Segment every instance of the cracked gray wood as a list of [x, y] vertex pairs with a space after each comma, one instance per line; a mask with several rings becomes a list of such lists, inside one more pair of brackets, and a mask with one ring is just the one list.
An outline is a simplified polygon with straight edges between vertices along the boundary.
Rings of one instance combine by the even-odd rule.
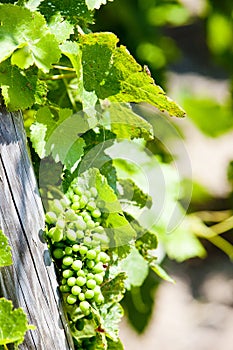
[[65, 350], [74, 348], [62, 310], [61, 303], [57, 289], [56, 274], [45, 243], [41, 239], [40, 233], [44, 226], [43, 209], [34, 173], [27, 151], [26, 140], [21, 113], [8, 113], [0, 100], [0, 224], [12, 247], [13, 261], [13, 266], [5, 267], [0, 270], [0, 295], [12, 300], [15, 307], [22, 307], [27, 314], [29, 323], [37, 326], [36, 330], [26, 332], [25, 342], [20, 346], [20, 350]]

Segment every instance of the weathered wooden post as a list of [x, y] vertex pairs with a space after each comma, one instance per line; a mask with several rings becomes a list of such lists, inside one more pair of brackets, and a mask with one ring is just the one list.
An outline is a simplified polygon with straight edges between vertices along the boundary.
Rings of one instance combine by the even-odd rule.
[[12, 300], [15, 307], [22, 307], [27, 314], [29, 323], [37, 326], [36, 330], [27, 332], [25, 340], [19, 349], [26, 350], [59, 350], [74, 349], [72, 339], [69, 334], [57, 291], [57, 287], [55, 271], [45, 244], [41, 240], [39, 235], [44, 225], [43, 209], [31, 163], [27, 151], [26, 140], [21, 113], [8, 113], [0, 99], [0, 225], [8, 237], [12, 249], [13, 259], [13, 266], [2, 268], [0, 272], [0, 295]]

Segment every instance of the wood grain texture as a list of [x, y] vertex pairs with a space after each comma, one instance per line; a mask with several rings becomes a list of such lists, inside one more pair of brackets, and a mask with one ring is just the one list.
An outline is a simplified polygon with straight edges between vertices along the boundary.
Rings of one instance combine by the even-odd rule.
[[13, 266], [2, 268], [0, 272], [0, 295], [12, 300], [15, 307], [22, 307], [27, 314], [29, 323], [37, 326], [36, 330], [27, 332], [25, 340], [19, 349], [26, 350], [61, 350], [74, 349], [73, 343], [69, 333], [68, 328], [60, 303], [61, 303], [57, 289], [57, 285], [55, 271], [46, 245], [43, 241], [40, 234], [44, 226], [44, 220], [43, 209], [31, 163], [27, 151], [25, 134], [20, 113], [8, 113], [0, 101], [0, 224], [12, 247], [13, 261]]

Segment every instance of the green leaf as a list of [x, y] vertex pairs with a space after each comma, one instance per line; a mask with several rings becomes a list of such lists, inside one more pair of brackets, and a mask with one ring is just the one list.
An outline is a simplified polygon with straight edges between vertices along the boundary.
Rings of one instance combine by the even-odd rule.
[[134, 182], [132, 179], [120, 179], [119, 178], [118, 183], [120, 187], [119, 192], [121, 193], [118, 198], [124, 200], [128, 200], [141, 208], [145, 207], [151, 208], [152, 204], [152, 199], [149, 195], [144, 193]]
[[230, 101], [224, 104], [220, 104], [215, 100], [210, 98], [196, 97], [184, 97], [183, 103], [188, 115], [191, 119], [202, 132], [208, 136], [213, 137], [217, 137], [233, 129], [232, 121], [233, 117], [233, 108], [231, 99]]
[[22, 69], [26, 69], [34, 64], [45, 72], [48, 72], [52, 68], [52, 64], [58, 61], [60, 57], [60, 50], [58, 44], [54, 35], [50, 33], [43, 16], [37, 12], [32, 12], [25, 8], [9, 4], [7, 5], [0, 4], [0, 20], [1, 24], [0, 29], [0, 41], [1, 45], [0, 58], [0, 63], [11, 56], [12, 64], [17, 66]]
[[125, 272], [127, 276], [125, 283], [126, 288], [129, 290], [134, 286], [135, 287], [141, 286], [146, 278], [148, 274], [149, 270], [148, 264], [141, 255], [136, 248], [132, 248], [131, 252], [130, 253], [126, 258], [122, 260], [120, 264], [121, 268], [121, 270]]
[[157, 233], [159, 240], [162, 244], [166, 252], [170, 259], [174, 259], [178, 262], [182, 262], [186, 260], [194, 257], [198, 257], [202, 258], [206, 256], [206, 252], [203, 246], [196, 236], [192, 231], [191, 224], [186, 217], [179, 226], [171, 232], [167, 233], [157, 228]]
[[84, 151], [85, 141], [78, 135], [83, 133], [89, 128], [89, 124], [87, 123], [86, 119], [81, 116], [81, 114], [74, 114], [73, 116], [71, 109], [60, 109], [58, 113], [58, 119], [47, 106], [39, 109], [36, 115], [37, 122], [31, 125], [30, 130], [31, 131], [30, 136], [32, 144], [39, 156], [42, 158], [51, 154], [56, 162], [60, 162], [65, 165], [68, 170], [73, 171], [77, 167], [77, 163], [83, 154]]
[[117, 47], [118, 39], [113, 33], [94, 33], [80, 36], [80, 44], [82, 48], [83, 77], [84, 81], [84, 88], [88, 91], [94, 91], [100, 99], [108, 98], [115, 102], [146, 102], [152, 104], [162, 111], [167, 111], [171, 116], [183, 117], [185, 113], [178, 105], [167, 97], [164, 92], [159, 86], [155, 85], [154, 81], [142, 68], [129, 53], [124, 46]]
[[159, 277], [168, 282], [175, 283], [174, 279], [170, 276], [168, 274], [162, 267], [154, 262], [152, 262], [151, 264], [150, 262], [150, 267]]
[[87, 6], [89, 10], [99, 9], [101, 5], [106, 5], [107, 3], [107, 1], [114, 1], [112, 0], [85, 0]]
[[[0, 64], [0, 87], [2, 90], [2, 94], [4, 98], [5, 103], [9, 111], [15, 111], [21, 109], [25, 109], [31, 107], [35, 101], [36, 95], [35, 97], [37, 86], [37, 75], [34, 69], [28, 69], [27, 71], [23, 72], [17, 67], [10, 64], [9, 60], [8, 60]], [[36, 96], [39, 97], [39, 95]]]
[[110, 306], [110, 308], [108, 304], [103, 304], [100, 309], [100, 310], [102, 321], [101, 327], [105, 330], [106, 334], [106, 336], [110, 337], [113, 341], [118, 341], [119, 331], [119, 322], [120, 322], [122, 318], [124, 313], [123, 309], [119, 303], [117, 303]]
[[72, 21], [72, 22], [77, 23], [82, 26], [85, 26], [90, 23], [93, 23], [93, 11], [90, 11], [87, 6], [85, 0], [52, 0], [48, 1], [43, 1], [39, 7], [40, 12], [45, 15], [45, 17], [49, 18], [55, 14], [60, 13], [63, 17], [67, 18]]
[[59, 14], [54, 15], [51, 20], [49, 24], [50, 31], [56, 38], [59, 43], [62, 43], [69, 39], [70, 35], [73, 34], [74, 34], [74, 26], [66, 20], [58, 13]]
[[[132, 111], [132, 110], [127, 104], [119, 103], [111, 103], [109, 107], [107, 108], [106, 113], [106, 122], [110, 127], [112, 132], [120, 139], [127, 139], [142, 138], [146, 140], [149, 140], [153, 138], [153, 129], [151, 124], [150, 124], [144, 119]], [[105, 124], [105, 121], [102, 122]]]
[[4, 266], [8, 266], [12, 264], [12, 258], [11, 249], [8, 243], [8, 241], [7, 237], [3, 234], [2, 230], [0, 230], [0, 267]]
[[22, 309], [20, 308], [13, 310], [13, 306], [11, 301], [9, 301], [4, 298], [0, 298], [0, 345], [5, 345], [11, 343], [15, 343], [18, 345], [23, 342], [26, 331], [30, 329], [34, 329], [34, 327], [28, 325], [26, 315]]
[[106, 349], [111, 350], [124, 350], [123, 344], [121, 342], [119, 338], [117, 341], [112, 341], [111, 339], [107, 339], [108, 348]]
[[125, 284], [124, 282], [126, 278], [126, 274], [123, 272], [121, 272], [114, 278], [110, 280], [109, 280], [102, 286], [101, 291], [104, 297], [105, 301], [105, 303], [113, 303], [120, 302], [122, 299], [124, 295], [125, 291]]
[[140, 333], [144, 331], [150, 320], [151, 315], [153, 311], [153, 307], [156, 300], [156, 292], [158, 288], [161, 281], [150, 269], [148, 276], [141, 287], [132, 287], [131, 290], [126, 293], [122, 303], [124, 309], [128, 319], [136, 331]]

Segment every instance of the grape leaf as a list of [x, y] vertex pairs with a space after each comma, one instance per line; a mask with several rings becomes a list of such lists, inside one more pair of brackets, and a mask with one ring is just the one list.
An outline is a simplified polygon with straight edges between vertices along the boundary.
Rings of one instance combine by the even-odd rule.
[[124, 349], [123, 345], [119, 339], [115, 341], [110, 340], [112, 339], [107, 339], [108, 348], [106, 349], [111, 350], [124, 350]]
[[61, 53], [56, 39], [54, 35], [50, 33], [43, 16], [37, 12], [32, 12], [25, 8], [8, 4], [6, 5], [0, 4], [0, 20], [1, 24], [0, 29], [0, 39], [1, 43], [0, 62], [5, 60], [11, 56], [12, 64], [17, 66], [22, 69], [26, 69], [34, 64], [45, 72], [49, 71], [53, 63], [59, 60]]
[[[107, 125], [110, 125], [112, 131], [118, 138], [123, 139], [127, 139], [142, 138], [146, 140], [149, 140], [153, 138], [153, 130], [152, 125], [131, 110], [127, 104], [119, 103], [111, 103], [109, 107], [108, 107], [106, 111], [107, 117]], [[105, 124], [105, 121], [102, 122]]]
[[126, 274], [123, 272], [121, 272], [114, 278], [108, 281], [102, 286], [101, 291], [104, 297], [106, 303], [110, 304], [108, 303], [120, 302], [122, 299], [125, 292], [125, 286], [124, 281], [126, 278]]
[[164, 247], [166, 252], [170, 259], [174, 259], [178, 262], [183, 262], [183, 261], [194, 257], [198, 257], [202, 258], [206, 256], [206, 252], [203, 246], [196, 236], [192, 231], [188, 218], [185, 218], [180, 225], [169, 234], [165, 232], [157, 227], [157, 234], [160, 241]]
[[[93, 92], [89, 92], [84, 89], [83, 82], [83, 74], [81, 58], [81, 51], [77, 43], [75, 42], [68, 41], [61, 45], [61, 47], [62, 53], [67, 56], [70, 60], [77, 75], [77, 80], [76, 82], [74, 91], [70, 91], [73, 96], [75, 101], [77, 101], [81, 102], [83, 106], [83, 110], [90, 114], [90, 109], [92, 113], [94, 116], [95, 114], [95, 109], [93, 114], [93, 111], [94, 107], [97, 101], [97, 97], [95, 93]], [[71, 84], [74, 85], [74, 79]], [[71, 86], [67, 87], [70, 88]]]
[[[87, 6], [89, 10], [99, 9], [101, 5], [105, 5], [107, 4], [107, 0], [90, 0], [85, 0]], [[109, 1], [114, 1], [112, 0], [108, 0]]]
[[50, 22], [49, 25], [50, 31], [56, 38], [59, 43], [63, 43], [64, 41], [68, 40], [71, 34], [74, 34], [74, 26], [66, 20], [64, 20], [60, 14], [57, 14], [52, 17]]
[[133, 247], [129, 255], [124, 259], [120, 262], [121, 270], [126, 273], [127, 277], [125, 281], [125, 285], [128, 290], [130, 290], [132, 286], [137, 287], [142, 285], [148, 274], [149, 270], [148, 264], [141, 255], [136, 248]]
[[29, 69], [23, 73], [18, 67], [11, 65], [9, 59], [0, 64], [0, 87], [2, 90], [2, 94], [4, 98], [5, 103], [9, 111], [15, 111], [21, 109], [25, 109], [32, 106], [36, 98], [39, 98], [39, 94], [36, 93], [37, 85], [38, 87], [37, 75], [34, 68]]
[[113, 33], [95, 33], [81, 36], [79, 40], [82, 50], [83, 75], [84, 83], [84, 88], [88, 91], [94, 91], [100, 99], [108, 98], [115, 102], [146, 102], [155, 106], [162, 111], [167, 111], [171, 116], [183, 117], [185, 113], [178, 105], [167, 97], [162, 89], [154, 83], [154, 81], [141, 67], [130, 54], [124, 46], [117, 47], [118, 39]]
[[12, 264], [12, 258], [11, 249], [8, 243], [8, 241], [7, 237], [3, 234], [2, 230], [0, 230], [0, 267], [4, 266], [8, 266]]
[[150, 196], [146, 194], [135, 184], [133, 180], [129, 179], [120, 179], [119, 178], [118, 183], [120, 187], [119, 192], [120, 192], [119, 197], [119, 199], [125, 200], [129, 200], [130, 201], [141, 208], [145, 207], [151, 208], [152, 204], [152, 200]]
[[85, 142], [79, 135], [81, 133], [86, 131], [89, 127], [89, 126], [85, 119], [79, 114], [73, 115], [71, 110], [67, 109], [60, 109], [58, 115], [58, 120], [48, 107], [44, 107], [39, 109], [36, 115], [36, 122], [30, 126], [30, 136], [32, 144], [39, 156], [43, 158], [51, 153], [55, 161], [60, 162], [65, 165], [67, 169], [73, 171], [73, 166], [77, 167], [77, 162], [83, 154]]
[[22, 309], [20, 308], [13, 310], [13, 306], [11, 301], [9, 301], [4, 298], [0, 298], [0, 345], [5, 345], [11, 343], [15, 343], [18, 345], [23, 342], [26, 331], [30, 329], [34, 329], [34, 327], [28, 325], [26, 315]]
[[45, 17], [49, 18], [58, 12], [63, 16], [80, 25], [85, 26], [89, 23], [93, 23], [93, 11], [90, 11], [87, 6], [85, 0], [51, 0], [49, 1], [43, 1], [39, 7], [40, 12], [45, 15]]
[[119, 323], [124, 314], [123, 309], [119, 303], [114, 304], [109, 307], [109, 304], [106, 304], [106, 303], [101, 306], [100, 311], [102, 322], [101, 326], [105, 331], [107, 336], [111, 338], [114, 341], [118, 341], [119, 325]]
[[169, 275], [162, 267], [154, 262], [151, 262], [150, 265], [150, 267], [159, 277], [168, 282], [175, 283], [174, 279], [170, 276]]

